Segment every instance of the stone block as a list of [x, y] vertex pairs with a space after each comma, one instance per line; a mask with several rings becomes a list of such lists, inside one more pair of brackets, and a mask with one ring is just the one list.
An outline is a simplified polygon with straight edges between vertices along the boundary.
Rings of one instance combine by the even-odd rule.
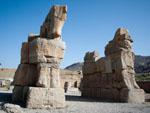
[[36, 86], [41, 87], [48, 87], [46, 88], [50, 87], [51, 77], [51, 69], [46, 65], [44, 65], [40, 63], [37, 65], [38, 75], [38, 79], [36, 83]]
[[143, 89], [129, 89], [125, 88], [121, 90], [120, 94], [120, 98], [122, 102], [135, 103], [141, 103], [145, 102], [145, 94]]
[[96, 64], [95, 62], [84, 62], [84, 64], [82, 68], [83, 74], [86, 74], [84, 75], [88, 74], [92, 74], [96, 73], [97, 69]]
[[[54, 40], [49, 40], [42, 38], [38, 38], [34, 40], [29, 44], [29, 62], [32, 63], [40, 63], [53, 62], [51, 61], [55, 62], [59, 62], [60, 59], [63, 59], [64, 56], [65, 44], [62, 40], [52, 39]], [[51, 59], [52, 57], [52, 61]]]
[[33, 33], [30, 33], [28, 37], [28, 42], [31, 42], [35, 39], [41, 36], [38, 35]]
[[62, 59], [58, 58], [56, 58], [46, 57], [46, 61], [49, 63], [56, 64], [60, 64], [60, 63]]
[[60, 82], [60, 75], [59, 77], [60, 70], [57, 68], [51, 68], [51, 86], [49, 87], [54, 88], [60, 88], [61, 87]]
[[84, 61], [87, 62], [96, 62], [100, 57], [99, 53], [96, 51], [92, 51], [94, 52], [88, 52], [85, 54]]
[[60, 38], [61, 36], [61, 34], [62, 28], [67, 17], [67, 6], [53, 6], [50, 11], [45, 20], [42, 26], [41, 25], [40, 35], [41, 37], [50, 38], [48, 39]]
[[108, 101], [112, 101], [119, 102], [120, 100], [120, 94], [119, 90], [112, 88], [102, 88], [101, 87], [99, 96], [101, 100]]
[[96, 97], [99, 98], [101, 97], [101, 88], [97, 88], [96, 91]]
[[104, 67], [105, 65], [105, 69], [104, 73], [112, 73], [111, 62], [110, 58], [109, 57], [105, 57], [105, 58], [104, 62], [105, 60], [105, 64]]
[[112, 73], [111, 62], [110, 58], [106, 57], [104, 57], [100, 58], [99, 60], [97, 60], [96, 64], [97, 68], [97, 72], [106, 73]]
[[25, 86], [29, 85], [30, 86], [35, 86], [35, 84], [37, 80], [37, 66], [32, 64], [20, 64], [18, 67], [16, 72], [15, 73], [15, 74], [13, 82], [14, 85]]
[[111, 101], [113, 100], [112, 90], [110, 89], [101, 88], [101, 98], [102, 100]]
[[86, 96], [87, 97], [92, 95], [91, 88], [83, 88], [82, 92], [82, 96]]
[[106, 74], [106, 77], [107, 79], [105, 87], [108, 88], [112, 88], [113, 86], [113, 78], [111, 74]]
[[120, 91], [118, 89], [112, 88], [111, 91], [112, 96], [112, 100], [116, 102], [120, 102]]
[[108, 82], [107, 79], [107, 75], [106, 74], [102, 74], [101, 77], [101, 86], [102, 88], [106, 88], [108, 83], [106, 82]]
[[27, 100], [26, 104], [27, 108], [61, 108], [65, 107], [65, 99], [64, 90], [60, 88], [43, 88], [33, 87], [29, 87], [28, 93]]
[[17, 69], [14, 76], [13, 84], [16, 85], [24, 86], [28, 84], [27, 77], [28, 68], [29, 64], [20, 64]]
[[121, 60], [122, 64], [121, 62], [122, 66], [121, 65], [122, 69], [128, 69], [130, 67], [132, 69], [134, 69], [134, 53], [131, 51], [124, 51], [122, 52], [121, 53]]
[[86, 94], [88, 97], [92, 96], [92, 92], [91, 88], [86, 88]]
[[114, 73], [119, 70], [120, 70], [124, 69], [122, 67], [122, 63], [120, 55], [116, 55], [118, 56], [113, 56], [113, 58], [111, 58], [111, 62], [112, 72]]
[[29, 63], [29, 43], [28, 42], [24, 42], [23, 44], [22, 42], [21, 55], [21, 63]]
[[40, 87], [51, 88], [56, 88], [61, 87], [60, 84], [60, 80], [59, 71], [61, 71], [57, 68], [53, 67], [52, 66], [45, 63], [39, 63], [37, 67], [38, 69], [38, 79], [36, 83], [36, 86]]

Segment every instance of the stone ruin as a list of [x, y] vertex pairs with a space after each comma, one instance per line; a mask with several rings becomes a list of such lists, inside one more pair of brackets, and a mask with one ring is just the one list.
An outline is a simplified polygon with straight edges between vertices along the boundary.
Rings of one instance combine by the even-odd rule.
[[30, 34], [27, 42], [22, 43], [21, 54], [21, 62], [19, 65], [15, 74], [13, 83], [14, 85], [13, 94], [12, 98], [13, 102], [25, 103], [26, 107], [31, 108], [60, 108], [65, 107], [65, 99], [64, 90], [65, 89], [61, 88], [60, 82], [59, 65], [64, 56], [65, 46], [65, 42], [62, 41], [61, 33], [62, 29], [62, 28], [67, 17], [67, 7], [65, 6], [53, 6], [47, 16], [40, 30], [40, 35], [38, 35]]
[[132, 50], [132, 42], [133, 42], [127, 30], [122, 28], [119, 28], [116, 32], [113, 40], [109, 41], [105, 48], [105, 57], [100, 58], [100, 57], [97, 51], [91, 52], [87, 52], [84, 58], [84, 64], [82, 69], [83, 71], [83, 81], [82, 96], [95, 97], [102, 99], [100, 100], [108, 101], [125, 102], [136, 103], [140, 103], [145, 101], [144, 90], [140, 89], [135, 80], [134, 61], [134, 54]]

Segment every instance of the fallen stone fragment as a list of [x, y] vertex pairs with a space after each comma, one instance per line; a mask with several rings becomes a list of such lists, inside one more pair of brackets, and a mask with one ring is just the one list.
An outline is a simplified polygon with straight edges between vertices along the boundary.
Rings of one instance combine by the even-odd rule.
[[18, 105], [7, 103], [5, 104], [4, 104], [2, 108], [5, 112], [10, 113], [23, 113], [23, 112], [22, 108]]

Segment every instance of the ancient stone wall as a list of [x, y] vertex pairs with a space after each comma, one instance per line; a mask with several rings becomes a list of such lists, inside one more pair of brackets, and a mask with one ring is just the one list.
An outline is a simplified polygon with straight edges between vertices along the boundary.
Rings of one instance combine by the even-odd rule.
[[122, 28], [119, 28], [116, 32], [113, 40], [109, 41], [105, 48], [105, 53], [106, 57], [102, 57], [101, 59], [97, 51], [91, 52], [87, 52], [84, 58], [83, 73], [83, 85], [82, 96], [98, 97], [99, 98], [103, 100], [116, 101], [121, 102], [119, 101], [126, 102], [133, 102], [137, 103], [144, 102], [144, 90], [140, 89], [135, 80], [134, 63], [134, 53], [133, 53], [131, 44], [133, 42], [127, 30]]
[[14, 75], [14, 74], [16, 70], [17, 69], [5, 68], [0, 68], [0, 79], [1, 79], [11, 80], [12, 82]]
[[61, 70], [60, 74], [61, 72], [60, 78], [61, 76], [61, 85], [64, 89], [65, 88], [65, 84], [68, 84], [68, 88], [80, 88], [80, 85], [82, 77], [82, 73], [78, 71], [63, 70]]
[[67, 11], [67, 7], [65, 6], [53, 6], [47, 16], [42, 26], [41, 27], [41, 31], [39, 37], [38, 35], [30, 34], [27, 42], [22, 43], [21, 54], [21, 62], [18, 67], [15, 74], [13, 83], [15, 87], [14, 86], [13, 95], [13, 102], [24, 102], [28, 108], [45, 108], [43, 107], [49, 108], [53, 107], [56, 108], [65, 107], [65, 100], [64, 91], [60, 84], [60, 70], [59, 65], [64, 56], [65, 46], [65, 42], [62, 41], [62, 37], [61, 32], [63, 26], [66, 19]]

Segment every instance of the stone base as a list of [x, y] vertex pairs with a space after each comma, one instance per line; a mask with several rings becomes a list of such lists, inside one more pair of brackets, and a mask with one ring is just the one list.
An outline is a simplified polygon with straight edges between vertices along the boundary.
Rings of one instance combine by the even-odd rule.
[[84, 90], [82, 90], [82, 96], [85, 97], [93, 97], [98, 99], [102, 101], [106, 101], [113, 102], [111, 101], [115, 102], [119, 102], [120, 101], [119, 98], [120, 100], [119, 95], [120, 97], [119, 92], [117, 89], [111, 89], [97, 88], [84, 88]]
[[125, 88], [120, 91], [116, 89], [106, 89], [102, 88], [104, 89], [100, 88], [84, 88], [82, 91], [82, 96], [87, 97], [94, 97], [98, 98], [103, 101], [107, 101], [120, 102], [135, 103], [141, 103], [145, 102], [145, 94], [143, 89], [131, 89]]
[[122, 89], [120, 94], [120, 98], [122, 102], [135, 103], [141, 103], [145, 102], [145, 94], [143, 89], [129, 89], [125, 88], [123, 89]]
[[25, 103], [26, 107], [29, 108], [61, 108], [65, 107], [65, 99], [64, 90], [61, 88], [49, 88], [33, 87], [27, 87], [15, 86], [14, 90], [13, 91], [13, 95], [12, 97], [13, 103], [19, 102], [20, 103]]
[[65, 107], [65, 99], [64, 90], [61, 88], [44, 88], [34, 87], [30, 87], [28, 91], [27, 101], [26, 104], [27, 108], [61, 108]]

